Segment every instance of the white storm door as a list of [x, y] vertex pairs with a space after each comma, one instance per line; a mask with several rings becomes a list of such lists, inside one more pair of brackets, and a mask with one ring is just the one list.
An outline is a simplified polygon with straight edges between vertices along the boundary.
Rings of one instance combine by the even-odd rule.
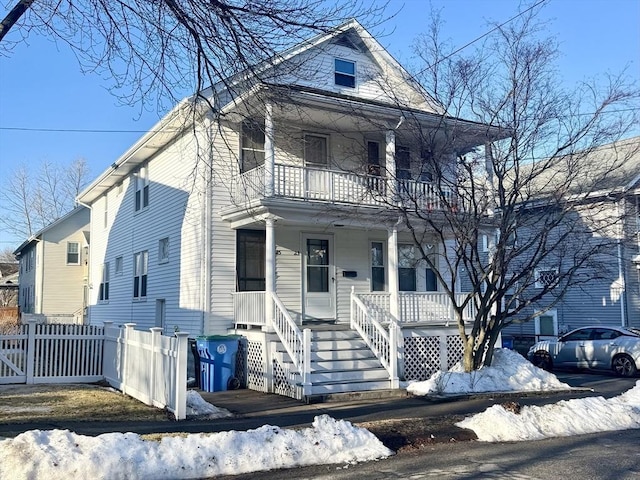
[[333, 262], [333, 238], [329, 235], [304, 235], [303, 240], [303, 296], [304, 314], [307, 319], [335, 319], [335, 304], [336, 300], [335, 289], [335, 268]]

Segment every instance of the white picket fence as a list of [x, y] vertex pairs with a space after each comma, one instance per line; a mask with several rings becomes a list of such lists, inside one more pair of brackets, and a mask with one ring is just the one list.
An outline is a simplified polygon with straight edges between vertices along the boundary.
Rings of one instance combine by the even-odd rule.
[[105, 326], [81, 325], [61, 325], [39, 324], [32, 320], [25, 325], [19, 325], [12, 331], [0, 335], [0, 384], [75, 383], [85, 383], [105, 380], [114, 387], [146, 404], [169, 409], [178, 420], [186, 418], [186, 397], [188, 333], [179, 332], [173, 337], [161, 336], [161, 329], [152, 328], [150, 332], [134, 330], [135, 324], [127, 324], [123, 329], [105, 321]]

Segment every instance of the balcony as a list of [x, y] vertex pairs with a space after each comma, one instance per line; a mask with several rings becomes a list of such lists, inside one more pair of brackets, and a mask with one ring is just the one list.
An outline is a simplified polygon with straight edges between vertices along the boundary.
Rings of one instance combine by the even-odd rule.
[[233, 179], [231, 187], [232, 199], [235, 206], [243, 208], [254, 202], [269, 198], [278, 198], [338, 205], [381, 206], [393, 207], [402, 204], [412, 209], [418, 208], [427, 212], [456, 208], [455, 195], [451, 189], [438, 190], [433, 183], [410, 180], [394, 180], [379, 176], [357, 174], [343, 171], [281, 164], [275, 163], [273, 170], [273, 182], [269, 181], [270, 175], [263, 165], [239, 175]]

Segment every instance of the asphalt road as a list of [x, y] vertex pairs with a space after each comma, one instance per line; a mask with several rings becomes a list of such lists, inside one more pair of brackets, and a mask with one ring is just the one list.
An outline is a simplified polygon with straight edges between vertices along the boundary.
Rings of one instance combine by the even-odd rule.
[[[402, 453], [384, 460], [354, 465], [323, 465], [283, 471], [259, 472], [226, 478], [237, 480], [273, 480], [285, 478], [327, 480], [370, 480], [403, 479], [411, 480], [432, 479], [458, 479], [543, 480], [552, 479], [575, 480], [640, 480], [640, 430], [628, 430], [619, 432], [613, 432], [522, 442], [487, 443], [479, 441], [437, 444], [415, 451]], [[608, 375], [569, 371], [555, 372], [560, 380], [574, 387], [592, 388], [596, 391], [585, 395], [597, 394], [608, 398], [618, 395], [634, 386], [639, 378], [624, 379]], [[463, 405], [469, 403], [469, 410], [474, 410], [476, 399], [456, 401], [458, 411], [465, 410]], [[537, 403], [538, 398], [522, 398], [522, 403]]]

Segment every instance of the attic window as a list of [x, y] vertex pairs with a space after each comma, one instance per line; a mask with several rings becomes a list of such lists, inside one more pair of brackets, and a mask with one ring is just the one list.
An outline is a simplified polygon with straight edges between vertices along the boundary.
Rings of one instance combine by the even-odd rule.
[[355, 88], [356, 81], [355, 74], [355, 62], [339, 59], [335, 58], [335, 84], [341, 86], [352, 88]]

